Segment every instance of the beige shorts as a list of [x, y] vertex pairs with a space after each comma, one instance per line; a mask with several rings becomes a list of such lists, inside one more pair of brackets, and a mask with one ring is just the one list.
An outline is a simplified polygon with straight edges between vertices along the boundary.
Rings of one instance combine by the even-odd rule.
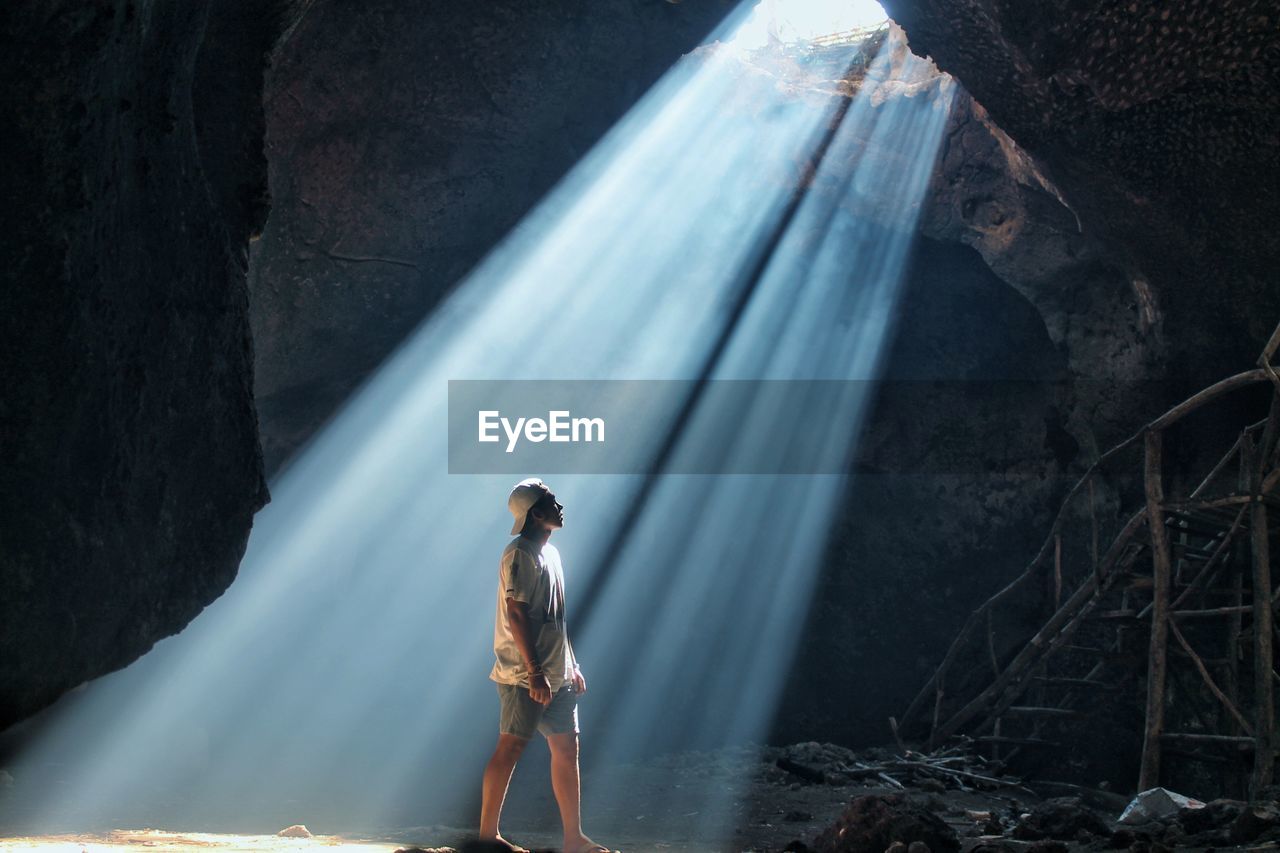
[[577, 694], [571, 685], [566, 685], [553, 694], [551, 704], [544, 706], [533, 700], [526, 686], [497, 683], [497, 687], [501, 703], [500, 718], [500, 732], [531, 740], [535, 732], [540, 732], [545, 736], [578, 731]]

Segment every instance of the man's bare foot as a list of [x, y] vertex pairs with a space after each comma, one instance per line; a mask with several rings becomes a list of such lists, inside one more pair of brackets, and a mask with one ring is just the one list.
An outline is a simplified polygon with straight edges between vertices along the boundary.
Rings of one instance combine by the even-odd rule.
[[514, 851], [514, 853], [531, 853], [528, 849], [524, 848], [505, 839], [500, 834], [495, 836], [487, 837], [482, 836], [480, 840], [483, 844], [490, 845], [495, 845], [500, 848], [506, 850]]
[[593, 841], [589, 838], [583, 835], [575, 839], [567, 839], [563, 848], [563, 853], [612, 853], [609, 849]]

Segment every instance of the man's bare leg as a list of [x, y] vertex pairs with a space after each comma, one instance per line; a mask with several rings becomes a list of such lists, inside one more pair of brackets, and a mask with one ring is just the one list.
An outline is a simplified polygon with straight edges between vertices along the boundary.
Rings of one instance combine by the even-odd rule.
[[484, 772], [482, 794], [482, 810], [479, 836], [481, 840], [489, 840], [507, 844], [514, 849], [518, 849], [501, 838], [498, 827], [502, 808], [514, 768], [528, 741], [517, 736], [503, 733], [499, 735], [497, 746]]
[[560, 810], [564, 832], [564, 853], [580, 853], [594, 849], [603, 849], [582, 833], [580, 805], [579, 742], [577, 732], [548, 735], [547, 739], [551, 755], [551, 773], [553, 790]]

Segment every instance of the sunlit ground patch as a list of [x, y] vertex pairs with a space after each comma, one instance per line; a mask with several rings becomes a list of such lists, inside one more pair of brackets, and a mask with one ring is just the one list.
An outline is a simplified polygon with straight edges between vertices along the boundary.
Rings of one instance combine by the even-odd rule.
[[277, 835], [245, 835], [175, 832], [152, 829], [117, 830], [102, 834], [56, 835], [0, 839], [0, 851], [41, 851], [45, 853], [94, 853], [101, 850], [116, 853], [123, 850], [154, 851], [190, 851], [200, 849], [227, 851], [307, 851], [311, 850], [370, 851], [391, 851], [402, 845], [354, 840], [336, 836], [313, 836], [309, 838], [282, 837]]

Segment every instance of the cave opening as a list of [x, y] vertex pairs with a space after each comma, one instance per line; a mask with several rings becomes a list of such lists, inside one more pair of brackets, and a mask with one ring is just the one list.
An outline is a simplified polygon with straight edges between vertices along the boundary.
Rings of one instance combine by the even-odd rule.
[[858, 41], [887, 26], [889, 21], [882, 6], [875, 0], [854, 0], [850, 2], [817, 3], [792, 0], [761, 0], [752, 9], [746, 20], [732, 36], [732, 43], [744, 50], [760, 49], [771, 44], [819, 47]]

